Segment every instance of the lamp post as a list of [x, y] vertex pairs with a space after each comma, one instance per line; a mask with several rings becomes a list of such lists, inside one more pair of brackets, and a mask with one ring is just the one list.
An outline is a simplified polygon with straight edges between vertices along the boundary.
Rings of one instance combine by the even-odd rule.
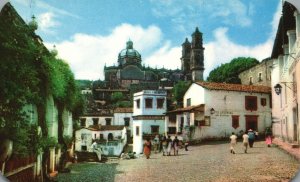
[[280, 95], [282, 87], [280, 84], [276, 84], [274, 87], [275, 91], [277, 95]]

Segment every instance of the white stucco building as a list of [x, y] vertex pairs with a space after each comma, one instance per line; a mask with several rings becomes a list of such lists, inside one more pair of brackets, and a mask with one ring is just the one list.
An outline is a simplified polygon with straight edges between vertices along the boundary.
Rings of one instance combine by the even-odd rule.
[[127, 139], [126, 129], [124, 126], [120, 126], [114, 125], [116, 126], [95, 125], [91, 125], [91, 126], [77, 130], [75, 133], [75, 150], [78, 151], [87, 151], [92, 152], [91, 146], [94, 140], [95, 142], [96, 140], [98, 148], [101, 148], [103, 156], [104, 155], [115, 156], [119, 156], [123, 150], [124, 146], [126, 145]]
[[133, 112], [133, 108], [116, 108], [114, 111], [114, 116], [113, 120], [114, 120], [113, 124], [116, 125], [122, 125], [126, 127], [127, 131], [127, 135], [131, 137], [133, 136], [132, 130], [133, 122], [133, 117], [132, 119]]
[[168, 126], [176, 127], [176, 132], [182, 133], [184, 135], [188, 135], [194, 139], [207, 139], [228, 137], [233, 131], [237, 134], [248, 129], [252, 129], [262, 133], [266, 127], [271, 127], [271, 107], [270, 96], [271, 88], [264, 86], [243, 85], [237, 84], [212, 83], [208, 82], [196, 82], [191, 85], [184, 95], [184, 108], [182, 108], [168, 112], [166, 119]]
[[280, 19], [276, 36], [273, 47], [271, 58], [273, 59], [271, 83], [273, 91], [272, 92], [272, 101], [273, 105], [272, 109], [273, 135], [282, 140], [292, 144], [299, 145], [300, 138], [299, 111], [298, 103], [300, 102], [300, 62], [299, 64], [300, 56], [300, 2], [296, 0], [285, 0], [283, 3], [283, 14]]
[[114, 125], [114, 119], [113, 115], [99, 115], [93, 114], [95, 115], [89, 115], [81, 116], [80, 119], [80, 126], [83, 127], [88, 127], [92, 125], [105, 125], [109, 126], [110, 125]]
[[133, 151], [139, 154], [143, 152], [143, 146], [144, 140], [146, 136], [151, 137], [155, 136], [157, 134], [165, 134], [166, 130], [164, 115], [166, 111], [166, 97], [167, 93], [163, 90], [145, 90], [134, 94], [133, 125]]

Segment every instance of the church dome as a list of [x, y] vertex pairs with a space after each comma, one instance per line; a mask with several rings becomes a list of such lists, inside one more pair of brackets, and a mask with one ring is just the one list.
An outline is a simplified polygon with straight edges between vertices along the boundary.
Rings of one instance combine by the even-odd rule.
[[119, 54], [118, 59], [119, 65], [130, 64], [140, 64], [141, 62], [141, 56], [137, 50], [133, 49], [133, 43], [130, 39], [126, 44], [126, 49], [121, 50], [121, 52]]

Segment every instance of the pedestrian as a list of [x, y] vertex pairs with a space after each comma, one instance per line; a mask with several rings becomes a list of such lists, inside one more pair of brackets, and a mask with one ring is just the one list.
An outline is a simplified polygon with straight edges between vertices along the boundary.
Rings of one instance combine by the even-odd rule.
[[235, 152], [234, 148], [237, 142], [237, 137], [234, 133], [233, 131], [232, 134], [230, 137], [230, 152], [233, 154], [235, 154]]
[[265, 135], [265, 141], [268, 147], [270, 147], [272, 143], [272, 132], [270, 128], [268, 128], [270, 127], [266, 128]]
[[247, 133], [247, 131], [245, 131], [245, 132], [242, 137], [243, 137], [243, 140], [244, 152], [247, 153], [247, 149], [249, 144], [249, 137]]
[[160, 141], [159, 143], [159, 138], [157, 134], [154, 139], [154, 143], [153, 141], [154, 147], [154, 151], [156, 154], [159, 150], [159, 145]]
[[150, 157], [151, 151], [151, 142], [149, 138], [148, 138], [144, 144], [144, 153], [147, 159], [151, 158]]
[[188, 151], [189, 141], [187, 138], [184, 143], [185, 149], [185, 151]]
[[161, 140], [163, 151], [163, 156], [167, 155], [167, 147], [168, 145], [167, 140], [165, 136], [164, 135], [162, 140]]
[[176, 135], [173, 141], [174, 152], [174, 156], [177, 155], [178, 155], [179, 141]]
[[163, 135], [160, 136], [159, 145], [159, 151], [160, 153], [163, 149], [163, 145], [162, 144], [163, 142], [162, 141], [164, 140], [165, 136]]
[[252, 148], [255, 140], [255, 134], [252, 129], [249, 129], [248, 132], [249, 140], [249, 144], [250, 148]]
[[171, 154], [172, 145], [172, 141], [170, 136], [169, 135], [167, 141], [166, 139], [167, 143], [167, 155], [170, 156], [171, 155], [170, 152]]

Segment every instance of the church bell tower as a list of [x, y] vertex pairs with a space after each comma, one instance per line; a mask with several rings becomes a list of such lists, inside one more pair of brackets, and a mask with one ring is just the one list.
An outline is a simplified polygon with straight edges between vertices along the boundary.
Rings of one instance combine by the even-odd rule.
[[190, 69], [192, 76], [192, 81], [203, 81], [204, 63], [204, 50], [203, 43], [202, 34], [199, 30], [197, 26], [196, 29], [194, 33], [192, 35], [191, 51], [190, 64]]

